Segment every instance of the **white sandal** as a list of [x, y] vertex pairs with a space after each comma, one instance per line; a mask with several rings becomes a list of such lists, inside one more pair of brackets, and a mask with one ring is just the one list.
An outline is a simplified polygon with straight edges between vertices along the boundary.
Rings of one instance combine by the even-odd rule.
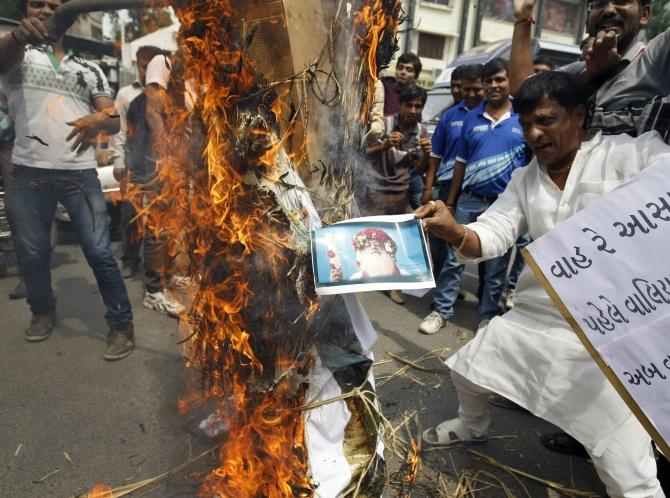
[[423, 432], [422, 437], [423, 441], [431, 446], [444, 447], [466, 442], [471, 443], [481, 443], [487, 441], [487, 435], [479, 436], [473, 436], [467, 428], [458, 418], [447, 420], [439, 424], [434, 428], [427, 429]]

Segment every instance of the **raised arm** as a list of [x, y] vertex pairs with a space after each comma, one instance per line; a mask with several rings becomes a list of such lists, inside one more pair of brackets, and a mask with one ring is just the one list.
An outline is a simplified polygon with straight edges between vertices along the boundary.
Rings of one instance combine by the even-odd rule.
[[47, 42], [48, 31], [42, 22], [38, 18], [32, 17], [23, 19], [20, 25], [0, 40], [0, 74], [4, 75], [8, 73], [23, 60], [25, 53], [25, 48], [28, 44], [37, 45]]
[[533, 74], [531, 34], [533, 10], [537, 0], [514, 0], [514, 6], [516, 22], [514, 26], [510, 58], [510, 86], [511, 94], [515, 92], [526, 78]]

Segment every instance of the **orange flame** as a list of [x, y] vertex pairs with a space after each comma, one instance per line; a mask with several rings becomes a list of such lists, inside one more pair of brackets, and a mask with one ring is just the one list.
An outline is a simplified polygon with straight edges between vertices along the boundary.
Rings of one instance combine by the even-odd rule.
[[[297, 359], [310, 345], [310, 323], [320, 307], [313, 290], [300, 289], [290, 271], [297, 257], [291, 243], [290, 216], [277, 209], [277, 200], [254, 183], [260, 178], [279, 183], [278, 157], [292, 129], [280, 139], [263, 126], [249, 126], [247, 141], [256, 143], [269, 139], [261, 153], [240, 152], [239, 120], [244, 114], [279, 117], [282, 106], [279, 98], [246, 99], [264, 87], [261, 76], [235, 39], [236, 10], [245, 0], [192, 0], [189, 6], [175, 9], [180, 22], [180, 56], [184, 75], [172, 81], [171, 101], [166, 112], [166, 134], [155, 143], [158, 152], [156, 192], [143, 207], [144, 192], [132, 188], [129, 195], [146, 219], [147, 227], [164, 241], [169, 260], [179, 256], [188, 258], [188, 272], [199, 284], [190, 312], [182, 321], [191, 332], [187, 339], [190, 365], [202, 369], [202, 394], [189, 394], [180, 401], [179, 410], [187, 410], [213, 397], [219, 402], [216, 410], [229, 427], [227, 438], [219, 450], [220, 464], [205, 477], [200, 496], [255, 498], [312, 497], [315, 489], [309, 477], [303, 413], [296, 409], [304, 403], [306, 385], [293, 386], [285, 373], [291, 369], [309, 368], [309, 364], [297, 366]], [[357, 17], [356, 28], [370, 73], [363, 78], [367, 86], [376, 74], [375, 48], [383, 29], [388, 29], [389, 17], [383, 14], [379, 0]], [[194, 110], [187, 110], [183, 101], [183, 81], [200, 90]], [[374, 92], [370, 91], [366, 106], [370, 104]]]
[[99, 483], [94, 486], [87, 494], [87, 498], [114, 498], [114, 495], [111, 486], [104, 483]]

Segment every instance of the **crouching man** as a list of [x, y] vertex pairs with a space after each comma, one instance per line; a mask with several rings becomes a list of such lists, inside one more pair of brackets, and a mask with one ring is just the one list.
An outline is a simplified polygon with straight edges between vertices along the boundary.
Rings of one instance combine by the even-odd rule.
[[[425, 443], [443, 446], [470, 441], [485, 441], [490, 423], [488, 396], [492, 392], [502, 395], [561, 428], [585, 446], [610, 498], [657, 498], [665, 496], [658, 482], [650, 438], [593, 360], [527, 267], [518, 279], [516, 307], [504, 315], [493, 318], [485, 329], [448, 361], [459, 400], [458, 418], [447, 420], [423, 433]], [[519, 115], [525, 138], [535, 155], [529, 167], [516, 170], [509, 185], [492, 206], [472, 224], [459, 225], [442, 202], [430, 203], [416, 210], [416, 217], [422, 219], [426, 229], [447, 241], [465, 261], [475, 262], [501, 256], [514, 244], [518, 236], [527, 229], [535, 240], [616, 186], [624, 183], [655, 161], [670, 160], [670, 149], [654, 131], [637, 137], [588, 135], [583, 131], [586, 99], [576, 78], [566, 73], [548, 72], [526, 79], [515, 96], [514, 105]]]

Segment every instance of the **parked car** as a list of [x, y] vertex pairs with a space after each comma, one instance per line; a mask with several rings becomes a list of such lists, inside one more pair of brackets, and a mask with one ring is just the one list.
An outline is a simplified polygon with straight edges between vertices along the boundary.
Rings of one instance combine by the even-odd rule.
[[[110, 164], [111, 165], [101, 166], [96, 169], [101, 186], [108, 206], [108, 211], [120, 199], [120, 184], [113, 175], [114, 166]], [[58, 202], [56, 210], [55, 218], [60, 222], [68, 224], [71, 222], [69, 216], [63, 205]]]
[[[484, 64], [496, 57], [509, 59], [511, 48], [511, 39], [505, 39], [475, 47], [463, 53], [453, 60], [442, 72], [436, 80], [432, 88], [428, 92], [428, 96], [423, 113], [423, 120], [428, 129], [429, 136], [431, 136], [442, 114], [453, 102], [450, 91], [451, 74], [456, 67], [467, 64]], [[578, 46], [543, 40], [532, 40], [533, 57], [541, 55], [548, 56], [559, 67], [573, 62], [579, 59], [581, 52]]]

